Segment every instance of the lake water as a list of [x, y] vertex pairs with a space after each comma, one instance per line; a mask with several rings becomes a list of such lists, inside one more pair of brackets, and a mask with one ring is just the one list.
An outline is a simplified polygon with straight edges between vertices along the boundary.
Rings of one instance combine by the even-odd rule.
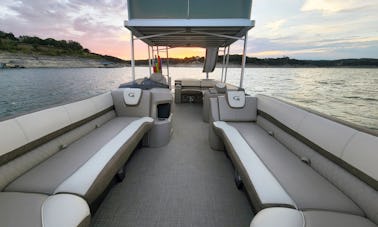
[[[360, 125], [378, 131], [378, 69], [346, 68], [247, 68], [243, 85], [250, 94], [264, 94], [271, 95], [334, 117]], [[63, 103], [71, 102], [106, 92], [111, 89], [117, 88], [119, 84], [130, 81], [131, 77], [130, 68], [112, 68], [108, 69], [96, 68], [76, 68], [72, 69], [6, 69], [0, 70], [0, 118], [7, 117]], [[202, 68], [194, 67], [171, 67], [170, 72], [172, 79], [191, 78], [203, 78]], [[227, 82], [237, 85], [239, 84], [240, 68], [229, 68]], [[136, 77], [143, 77], [148, 74], [148, 67], [136, 67]], [[214, 73], [210, 74], [210, 78], [220, 79], [221, 69], [217, 68]]]

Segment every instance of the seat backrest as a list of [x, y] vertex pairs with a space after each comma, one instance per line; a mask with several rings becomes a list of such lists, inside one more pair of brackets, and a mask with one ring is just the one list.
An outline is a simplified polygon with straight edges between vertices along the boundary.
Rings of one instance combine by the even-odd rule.
[[0, 165], [10, 160], [19, 155], [16, 150], [21, 147], [43, 138], [64, 128], [72, 125], [109, 108], [113, 106], [113, 102], [110, 93], [106, 93], [95, 97], [69, 104], [51, 108], [35, 112], [4, 121], [0, 122], [0, 131], [5, 132], [0, 137]]
[[0, 122], [0, 131], [4, 133], [0, 137], [0, 191], [8, 184], [19, 176], [61, 150], [70, 144], [79, 139], [98, 127], [115, 117], [112, 98], [110, 92], [104, 94], [80, 101], [27, 114], [6, 121]]
[[142, 94], [142, 90], [139, 88], [124, 88], [123, 90], [124, 102], [126, 105], [127, 106], [134, 106], [138, 105], [141, 99]]
[[150, 116], [151, 94], [152, 93], [148, 90], [140, 90], [141, 92], [141, 96], [137, 103], [133, 103], [133, 105], [130, 105], [126, 104], [124, 96], [125, 90], [126, 89], [131, 89], [129, 88], [119, 88], [117, 89], [112, 91], [111, 94], [113, 99], [114, 105], [117, 115], [118, 116], [137, 117]]
[[314, 144], [318, 146], [329, 155], [339, 160], [336, 161], [345, 162], [350, 168], [357, 169], [361, 172], [356, 174], [356, 170], [352, 170], [347, 167], [348, 170], [355, 173], [357, 177], [362, 178], [362, 180], [370, 181], [376, 184], [378, 179], [378, 137], [358, 130], [348, 126], [326, 118], [270, 97], [260, 95], [258, 98], [258, 110], [272, 117]]
[[367, 132], [362, 129], [350, 126], [335, 119], [310, 111], [271, 97], [262, 95], [257, 96], [258, 106], [258, 124], [267, 130], [272, 131], [276, 139], [288, 147], [299, 156], [306, 155], [311, 159], [311, 166], [322, 175], [332, 182], [351, 198], [366, 212], [367, 216], [378, 223], [378, 213], [372, 210], [378, 210], [378, 180], [378, 136]]
[[201, 88], [211, 88], [215, 86], [216, 82], [215, 80], [211, 79], [202, 79], [201, 81], [200, 79], [200, 84]]
[[200, 80], [192, 79], [185, 79], [181, 80], [181, 86], [184, 87], [195, 87], [200, 88], [201, 86], [201, 82]]
[[256, 97], [248, 96], [243, 97], [245, 100], [244, 106], [240, 107], [239, 106], [235, 107], [231, 106], [226, 96], [218, 96], [219, 120], [224, 121], [241, 122], [245, 122], [256, 121], [257, 111], [257, 101]]

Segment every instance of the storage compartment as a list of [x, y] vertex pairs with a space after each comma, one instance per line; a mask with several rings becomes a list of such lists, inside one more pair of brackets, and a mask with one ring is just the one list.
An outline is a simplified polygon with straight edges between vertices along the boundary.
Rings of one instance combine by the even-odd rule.
[[172, 118], [174, 110], [172, 105], [173, 101], [173, 96], [169, 89], [154, 88], [150, 90], [152, 95], [151, 111], [150, 116], [155, 118], [154, 125], [149, 132], [147, 136], [146, 135], [142, 143], [146, 146], [153, 147], [158, 147], [166, 145], [169, 141], [172, 134]]
[[165, 119], [169, 118], [171, 111], [171, 104], [169, 103], [165, 103], [163, 104], [158, 104], [157, 107], [157, 117], [160, 121], [160, 119]]
[[172, 121], [172, 115], [170, 115], [168, 119], [162, 120], [155, 120], [154, 125], [149, 132], [145, 137], [143, 141], [143, 145], [151, 147], [160, 147], [165, 145], [169, 143], [172, 133], [173, 133], [172, 124], [171, 119]]

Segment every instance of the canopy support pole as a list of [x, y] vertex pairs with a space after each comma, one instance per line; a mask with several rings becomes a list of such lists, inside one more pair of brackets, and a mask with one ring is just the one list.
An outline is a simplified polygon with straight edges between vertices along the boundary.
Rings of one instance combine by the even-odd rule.
[[[151, 46], [151, 70], [154, 69], [155, 64], [154, 53], [155, 55], [154, 50], [154, 46]], [[152, 73], [154, 73], [153, 71]]]
[[[157, 65], [161, 64], [160, 63], [158, 59], [160, 58], [158, 58], [159, 56], [159, 46], [156, 47], [157, 56], [156, 61], [157, 61]], [[162, 74], [163, 74], [163, 72], [159, 72]], [[158, 68], [157, 70], [159, 70]]]
[[149, 67], [149, 71], [150, 77], [152, 74], [152, 72], [151, 69], [152, 71], [151, 67], [152, 69], [151, 60], [150, 46], [148, 44], [148, 59]]
[[170, 81], [171, 83], [170, 79], [171, 81], [169, 74], [169, 59], [168, 46], [166, 46], [166, 60], [167, 70], [167, 74], [169, 86], [170, 88]]
[[225, 61], [225, 60], [226, 46], [225, 48], [224, 46], [223, 55], [222, 69], [221, 76], [221, 81], [223, 81], [224, 75]]
[[240, 83], [239, 87], [242, 88], [243, 88], [243, 82], [245, 70], [246, 58], [247, 41], [248, 39], [248, 32], [245, 36], [244, 40], [244, 44], [242, 60], [242, 65], [241, 72]]
[[224, 82], [225, 83], [226, 83], [228, 68], [229, 62], [229, 58], [230, 46], [228, 46], [227, 49], [226, 65], [225, 71]]
[[132, 75], [132, 80], [135, 81], [135, 64], [134, 49], [134, 37], [132, 31], [131, 34], [131, 59]]

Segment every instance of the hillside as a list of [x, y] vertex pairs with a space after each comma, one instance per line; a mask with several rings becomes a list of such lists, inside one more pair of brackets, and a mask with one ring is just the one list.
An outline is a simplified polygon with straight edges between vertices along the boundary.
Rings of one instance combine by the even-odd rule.
[[[365, 58], [359, 59], [350, 59], [328, 60], [302, 60], [292, 59], [288, 57], [276, 58], [265, 58], [263, 59], [251, 57], [246, 57], [246, 66], [249, 67], [361, 67], [374, 68], [378, 67], [378, 59]], [[170, 65], [202, 65], [204, 61], [204, 57], [200, 57], [189, 57], [181, 59], [175, 58], [169, 58]], [[242, 59], [242, 55], [230, 55], [229, 60], [229, 66], [240, 66]], [[137, 60], [135, 65], [148, 65], [148, 60]], [[218, 66], [222, 65], [223, 56], [218, 56]], [[163, 62], [167, 61], [163, 57]]]
[[7, 33], [0, 31], [0, 67], [116, 67], [123, 66], [127, 63], [123, 60], [115, 57], [104, 55], [100, 55], [95, 53], [91, 53], [88, 49], [84, 48], [80, 43], [74, 41], [58, 40], [60, 41], [51, 38], [43, 39], [36, 37], [24, 36], [16, 37], [11, 33]]
[[[75, 41], [57, 40], [51, 38], [43, 39], [36, 37], [24, 36], [16, 37], [11, 33], [7, 33], [0, 31], [0, 68], [35, 67], [121, 67], [130, 64], [130, 61], [126, 61], [115, 57], [93, 53], [89, 50], [85, 48], [79, 43]], [[368, 58], [356, 59], [322, 60], [298, 60], [287, 57], [277, 58], [265, 58], [263, 59], [251, 57], [247, 57], [246, 62], [246, 67], [369, 67], [374, 68], [378, 67], [378, 59], [372, 59]], [[169, 58], [170, 65], [175, 65], [179, 66], [186, 65], [201, 66], [204, 61], [204, 57], [187, 57], [182, 59], [176, 58]], [[241, 64], [242, 55], [230, 55], [228, 63], [232, 66]], [[135, 65], [148, 65], [148, 60], [137, 60]], [[223, 56], [218, 56], [218, 67], [222, 62]]]

